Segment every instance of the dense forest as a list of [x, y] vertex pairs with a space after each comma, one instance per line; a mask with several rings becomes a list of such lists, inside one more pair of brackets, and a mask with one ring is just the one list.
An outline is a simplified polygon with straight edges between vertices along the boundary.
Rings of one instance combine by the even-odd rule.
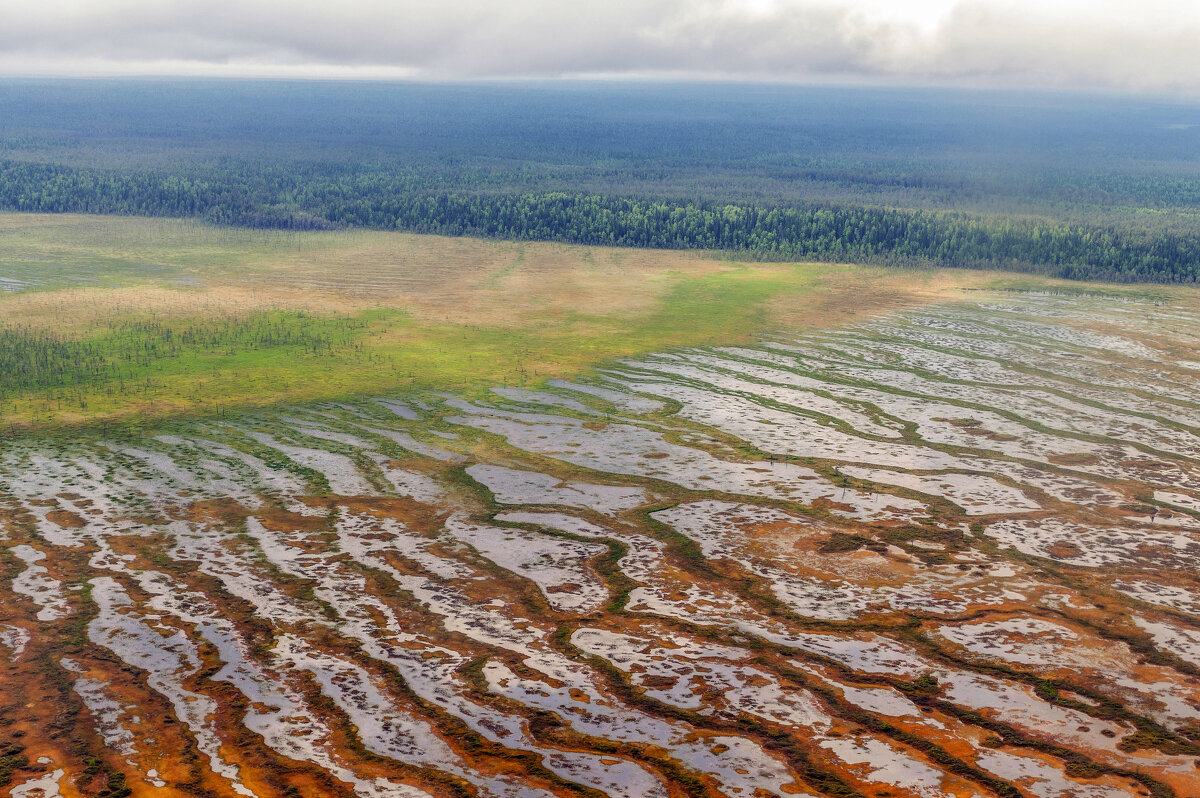
[[357, 227], [627, 246], [722, 250], [762, 259], [822, 259], [1016, 269], [1065, 277], [1133, 281], [1196, 282], [1200, 268], [1200, 107], [1113, 98], [935, 91], [657, 86], [430, 86], [387, 84], [224, 83], [199, 81], [11, 81], [0, 85], [0, 209], [193, 217], [221, 224], [294, 229]]

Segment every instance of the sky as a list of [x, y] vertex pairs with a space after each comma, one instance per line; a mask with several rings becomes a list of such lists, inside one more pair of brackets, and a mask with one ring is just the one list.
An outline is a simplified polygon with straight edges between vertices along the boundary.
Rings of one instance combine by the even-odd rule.
[[1105, 90], [1140, 93], [1200, 95], [1200, 0], [726, 0], [0, 0], [0, 75], [168, 75], [445, 80], [596, 78], [768, 81]]

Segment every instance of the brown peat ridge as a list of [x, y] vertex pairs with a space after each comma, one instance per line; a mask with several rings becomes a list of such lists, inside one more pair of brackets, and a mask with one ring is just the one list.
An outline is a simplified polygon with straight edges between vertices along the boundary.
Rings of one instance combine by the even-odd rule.
[[314, 402], [168, 426], [140, 437], [16, 438], [0, 451], [0, 792], [17, 796], [299, 796], [548, 798], [552, 796], [808, 796], [1105, 798], [1200, 795], [1200, 368], [1200, 315], [1195, 306], [1099, 296], [976, 291], [965, 299], [900, 310], [835, 328], [779, 331], [749, 346], [686, 348], [616, 361], [573, 379], [483, 392], [424, 392], [344, 402]]

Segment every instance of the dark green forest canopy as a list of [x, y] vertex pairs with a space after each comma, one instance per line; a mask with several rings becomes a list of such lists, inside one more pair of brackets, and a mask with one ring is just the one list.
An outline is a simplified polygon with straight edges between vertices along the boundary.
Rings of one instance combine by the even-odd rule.
[[493, 86], [173, 81], [8, 81], [0, 84], [0, 207], [8, 210], [197, 217], [223, 224], [292, 229], [355, 227], [644, 247], [722, 250], [765, 259], [818, 259], [1016, 269], [1064, 277], [1129, 281], [1195, 282], [1200, 273], [1200, 106], [1093, 96], [732, 86], [562, 85]]

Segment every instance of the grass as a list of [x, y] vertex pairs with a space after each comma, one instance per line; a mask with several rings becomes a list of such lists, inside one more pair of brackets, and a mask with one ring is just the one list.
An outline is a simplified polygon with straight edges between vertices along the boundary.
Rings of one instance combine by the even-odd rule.
[[231, 358], [246, 352], [284, 351], [297, 358], [340, 356], [352, 344], [358, 330], [366, 328], [366, 319], [314, 317], [302, 311], [278, 311], [243, 317], [199, 319], [178, 325], [154, 320], [124, 321], [110, 325], [106, 332], [76, 340], [48, 330], [37, 330], [18, 326], [0, 330], [0, 398], [42, 388], [84, 391], [115, 383], [135, 385], [161, 371], [185, 372], [194, 368], [206, 369], [219, 357]]
[[[965, 289], [1014, 287], [1012, 275], [943, 270], [901, 271], [843, 265], [739, 263], [707, 254], [498, 242], [380, 232], [264, 233], [160, 219], [0, 214], [0, 276], [27, 285], [22, 292], [0, 292], [0, 410], [6, 435], [26, 429], [147, 421], [267, 405], [408, 390], [466, 390], [490, 384], [531, 385], [553, 377], [574, 376], [605, 360], [674, 347], [739, 342], [776, 328], [847, 323], [893, 309], [954, 298]], [[1021, 288], [1044, 290], [1057, 286], [1053, 281], [1021, 277]]]

